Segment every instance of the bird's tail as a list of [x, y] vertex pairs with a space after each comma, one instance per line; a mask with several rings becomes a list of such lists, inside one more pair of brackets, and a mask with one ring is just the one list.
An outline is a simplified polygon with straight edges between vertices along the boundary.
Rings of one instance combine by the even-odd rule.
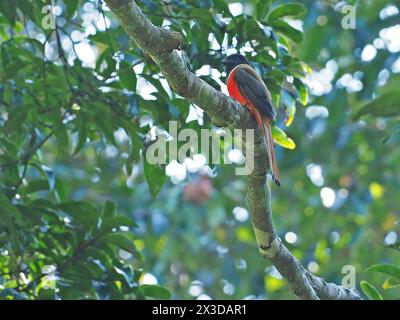
[[272, 135], [270, 119], [266, 118], [262, 123], [263, 124], [263, 128], [264, 134], [266, 139], [268, 156], [270, 161], [270, 166], [272, 173], [272, 177], [275, 184], [279, 187], [281, 186], [280, 181], [279, 170], [277, 161], [275, 153], [274, 143]]

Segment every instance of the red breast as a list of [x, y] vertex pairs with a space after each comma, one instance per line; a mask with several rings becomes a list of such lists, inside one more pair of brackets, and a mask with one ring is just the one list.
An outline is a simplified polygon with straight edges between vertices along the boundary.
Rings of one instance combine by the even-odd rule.
[[246, 99], [246, 98], [242, 96], [236, 83], [234, 79], [235, 73], [238, 66], [231, 71], [228, 77], [227, 84], [227, 88], [230, 96], [234, 98], [236, 100], [241, 104], [243, 105], [247, 105], [251, 103]]

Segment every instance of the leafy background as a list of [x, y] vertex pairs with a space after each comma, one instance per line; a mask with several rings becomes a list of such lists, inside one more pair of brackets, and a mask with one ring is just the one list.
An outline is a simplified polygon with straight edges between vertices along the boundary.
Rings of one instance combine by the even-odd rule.
[[[154, 62], [130, 40], [113, 15], [101, 1], [55, 1], [56, 28], [47, 28], [51, 21], [44, 7], [49, 1], [1, 0], [0, 8], [0, 299], [131, 299], [135, 298], [234, 299], [252, 298], [273, 299], [290, 299], [294, 297], [277, 271], [259, 256], [246, 207], [243, 178], [234, 175], [233, 165], [204, 166], [200, 155], [179, 164], [173, 161], [167, 167], [151, 166], [142, 156], [157, 134], [164, 134], [170, 120], [177, 120], [180, 128], [212, 128], [212, 122], [200, 109], [172, 94]], [[399, 207], [399, 99], [400, 45], [398, 36], [400, 23], [399, 6], [395, 1], [371, 0], [346, 2], [356, 6], [356, 30], [342, 29], [343, 1], [276, 1], [174, 0], [164, 1], [142, 0], [137, 2], [154, 24], [182, 32], [185, 42], [183, 53], [190, 69], [216, 88], [224, 91], [225, 76], [219, 62], [227, 53], [239, 51], [245, 54], [264, 79], [279, 110], [277, 123], [297, 144], [293, 151], [276, 147], [282, 175], [282, 188], [273, 188], [273, 212], [279, 235], [308, 269], [332, 282], [341, 283], [343, 266], [352, 265], [356, 271], [356, 285], [371, 299], [398, 299], [400, 281], [398, 233]]]

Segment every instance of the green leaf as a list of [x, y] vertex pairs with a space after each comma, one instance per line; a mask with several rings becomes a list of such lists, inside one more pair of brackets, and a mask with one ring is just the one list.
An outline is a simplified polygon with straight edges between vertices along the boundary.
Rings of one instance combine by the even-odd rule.
[[10, 239], [13, 246], [15, 250], [19, 253], [19, 245], [20, 243], [18, 231], [15, 221], [22, 221], [22, 216], [20, 211], [9, 201], [7, 197], [0, 193], [0, 225], [3, 225], [8, 231], [10, 235]]
[[136, 83], [137, 85], [136, 75], [132, 68], [132, 67], [129, 62], [123, 61], [122, 61], [119, 68], [118, 74], [120, 79], [121, 87], [129, 90], [135, 92], [136, 90]]
[[79, 4], [80, 0], [68, 0], [67, 2], [66, 0], [67, 12], [68, 17], [72, 17], [75, 11], [76, 11]]
[[107, 200], [104, 205], [102, 213], [103, 218], [110, 218], [115, 216], [116, 214], [116, 206], [115, 202], [108, 200]]
[[385, 92], [377, 97], [376, 99], [363, 103], [358, 107], [356, 107], [356, 110], [353, 115], [353, 119], [357, 120], [365, 115], [370, 115], [376, 117], [392, 117], [400, 114], [399, 100], [398, 89], [394, 89]]
[[263, 21], [267, 14], [268, 14], [271, 3], [271, 0], [258, 0], [258, 2], [256, 8], [256, 16], [259, 21]]
[[294, 17], [296, 18], [301, 17], [305, 15], [307, 11], [306, 7], [302, 4], [298, 3], [289, 3], [287, 4], [283, 4], [276, 7], [272, 9], [268, 17], [268, 22], [271, 22], [280, 18], [288, 16]]
[[132, 219], [128, 217], [124, 216], [117, 216], [115, 217], [108, 217], [104, 218], [101, 227], [101, 232], [107, 231], [124, 226], [131, 227], [136, 226], [136, 225]]
[[400, 251], [400, 242], [396, 242], [396, 243], [389, 245], [385, 246], [388, 248], [394, 249]]
[[68, 137], [68, 133], [64, 125], [60, 122], [56, 122], [54, 125], [54, 133], [57, 141], [58, 151], [60, 154], [64, 154], [67, 153], [69, 140]]
[[72, 201], [70, 202], [62, 203], [58, 205], [60, 209], [68, 214], [72, 217], [74, 222], [83, 225], [87, 229], [93, 228], [97, 226], [100, 215], [98, 211], [94, 205], [90, 203], [81, 201]]
[[21, 127], [27, 118], [30, 110], [30, 108], [26, 106], [16, 108], [10, 113], [9, 118], [5, 124], [4, 127], [4, 131], [6, 132], [10, 131], [14, 131], [18, 129], [21, 129]]
[[146, 158], [144, 158], [144, 173], [147, 183], [148, 183], [150, 192], [153, 197], [156, 197], [162, 188], [166, 180], [166, 177], [164, 168], [158, 165], [152, 165], [147, 162]]
[[385, 290], [388, 289], [394, 288], [396, 287], [400, 287], [400, 280], [390, 277], [387, 279], [386, 279], [382, 286]]
[[293, 27], [284, 21], [282, 20], [276, 20], [272, 22], [271, 21], [271, 26], [277, 31], [294, 41], [294, 42], [299, 43], [302, 41], [303, 37], [303, 33], [299, 30]]
[[113, 262], [111, 258], [103, 251], [96, 248], [90, 247], [84, 250], [87, 256], [93, 258], [91, 259], [96, 259], [100, 261], [108, 270], [112, 270], [113, 266]]
[[38, 180], [33, 180], [29, 181], [28, 185], [24, 188], [23, 187], [22, 193], [25, 195], [32, 193], [39, 192], [37, 191], [49, 190], [50, 187], [49, 186], [48, 180], [42, 179], [36, 179]]
[[294, 141], [286, 135], [286, 134], [283, 130], [276, 126], [273, 126], [272, 129], [272, 133], [274, 141], [279, 145], [285, 148], [290, 149], [295, 149], [296, 145]]
[[298, 93], [298, 99], [300, 103], [304, 106], [306, 106], [308, 103], [308, 96], [309, 96], [308, 92], [308, 88], [300, 79], [296, 78], [295, 77], [294, 84]]
[[389, 264], [376, 264], [366, 269], [367, 272], [377, 272], [385, 274], [395, 278], [400, 279], [400, 268], [395, 265]]
[[126, 232], [113, 232], [115, 233], [110, 233], [102, 237], [102, 241], [106, 243], [110, 243], [115, 245], [124, 250], [134, 255], [137, 259], [142, 260], [143, 258], [141, 254], [137, 249], [133, 241], [134, 240], [130, 238]]
[[128, 175], [132, 175], [133, 165], [134, 163], [138, 163], [140, 159], [140, 152], [141, 146], [142, 144], [140, 139], [139, 136], [135, 130], [131, 129], [130, 131], [129, 129], [130, 135], [130, 150], [129, 155], [126, 162], [126, 166]]
[[171, 294], [168, 289], [158, 285], [141, 285], [140, 288], [143, 293], [146, 297], [148, 297], [156, 299], [164, 299], [166, 300], [171, 298]]
[[364, 280], [360, 282], [360, 285], [362, 290], [367, 297], [372, 300], [383, 300], [383, 297], [375, 287], [366, 281], [364, 281]]
[[78, 142], [73, 153], [73, 155], [76, 155], [82, 149], [85, 144], [87, 140], [88, 134], [88, 130], [87, 119], [85, 115], [83, 114], [81, 114], [78, 118], [78, 133], [79, 135]]
[[285, 107], [286, 118], [285, 119], [285, 124], [288, 128], [292, 123], [296, 112], [296, 103], [295, 99], [290, 92], [284, 89], [283, 89], [281, 93], [281, 102]]

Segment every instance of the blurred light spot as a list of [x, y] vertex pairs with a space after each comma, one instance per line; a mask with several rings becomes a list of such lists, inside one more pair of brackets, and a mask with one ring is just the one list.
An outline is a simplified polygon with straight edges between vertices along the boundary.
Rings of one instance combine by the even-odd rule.
[[179, 268], [177, 264], [173, 263], [170, 265], [170, 270], [172, 274], [177, 275], [179, 272]]
[[393, 63], [392, 68], [392, 72], [395, 73], [400, 73], [400, 58], [399, 58]]
[[326, 187], [325, 187], [321, 189], [320, 194], [322, 201], [323, 206], [327, 208], [329, 208], [333, 206], [335, 202], [336, 197], [335, 192], [333, 189]]
[[303, 21], [298, 19], [294, 19], [296, 20], [288, 20], [287, 23], [294, 28], [302, 32], [303, 32]]
[[213, 33], [209, 33], [208, 37], [208, 41], [209, 41], [211, 45], [211, 49], [214, 50], [220, 50], [221, 48], [221, 47], [217, 40], [216, 39], [215, 35]]
[[84, 36], [85, 35], [81, 32], [77, 30], [73, 30], [75, 31], [72, 31], [71, 35], [71, 39], [75, 42], [79, 42], [79, 41], [83, 40]]
[[248, 212], [245, 208], [240, 207], [236, 207], [233, 209], [233, 213], [235, 217], [239, 222], [243, 222], [247, 221], [249, 217], [249, 213]]
[[269, 49], [268, 54], [275, 59], [276, 57], [276, 55], [274, 51], [270, 50]]
[[143, 284], [154, 285], [158, 284], [158, 280], [157, 279], [153, 274], [149, 273], [144, 273], [140, 280], [140, 284]]
[[56, 271], [57, 267], [54, 265], [44, 265], [41, 270], [41, 271], [43, 274], [47, 274], [54, 273]]
[[134, 256], [131, 253], [122, 249], [119, 250], [119, 255], [121, 259], [125, 260], [129, 260]]
[[400, 13], [399, 12], [398, 8], [394, 5], [388, 5], [380, 11], [379, 15], [381, 20], [383, 20], [385, 19], [396, 15]]
[[384, 69], [380, 71], [378, 75], [378, 85], [380, 86], [384, 86], [387, 82], [390, 76], [390, 74], [388, 70], [386, 69]]
[[144, 67], [144, 63], [140, 63], [136, 65], [133, 68], [134, 72], [137, 74], [141, 74], [143, 71]]
[[233, 295], [235, 291], [235, 289], [234, 285], [230, 283], [226, 283], [223, 287], [223, 290], [224, 294], [229, 295]]
[[157, 89], [149, 82], [140, 76], [138, 76], [137, 79], [137, 85], [136, 87], [138, 92], [137, 93], [141, 95], [139, 96], [142, 96], [144, 100], [156, 100], [156, 97], [151, 94], [158, 92], [157, 91]]
[[210, 74], [211, 70], [211, 69], [210, 65], [203, 65], [200, 69], [196, 70], [196, 73], [195, 71], [196, 76], [208, 76]]
[[83, 41], [75, 45], [75, 50], [77, 54], [79, 59], [83, 62], [84, 66], [91, 67], [89, 68], [94, 68], [96, 64], [97, 54], [97, 50], [93, 47], [86, 41]]
[[187, 123], [196, 119], [201, 126], [203, 123], [203, 117], [204, 111], [200, 108], [192, 104], [189, 109], [189, 114], [186, 120]]
[[390, 245], [396, 243], [397, 239], [397, 235], [396, 232], [392, 231], [390, 232], [386, 235], [384, 240], [385, 244], [386, 245]]
[[371, 194], [371, 195], [374, 199], [378, 199], [382, 198], [383, 194], [384, 194], [384, 190], [383, 186], [376, 182], [372, 182], [369, 186], [369, 190]]
[[318, 272], [319, 266], [317, 262], [313, 261], [312, 261], [308, 264], [307, 268], [310, 272], [314, 273]]
[[293, 232], [287, 232], [285, 235], [285, 239], [288, 243], [293, 244], [297, 241], [297, 235]]
[[376, 126], [378, 130], [386, 130], [387, 128], [387, 124], [386, 120], [382, 119], [378, 119], [376, 122]]
[[377, 53], [377, 50], [373, 45], [369, 44], [365, 46], [361, 54], [361, 60], [365, 62], [368, 62], [372, 60], [376, 57]]
[[357, 92], [362, 90], [363, 86], [362, 82], [358, 79], [352, 75], [348, 73], [345, 73], [337, 82], [337, 86], [340, 88], [345, 88], [348, 93], [352, 93]]
[[317, 20], [317, 24], [320, 26], [325, 26], [327, 24], [328, 20], [328, 19], [326, 15], [322, 15], [318, 16]]
[[40, 33], [36, 35], [36, 40], [37, 40], [43, 44], [46, 40], [46, 36], [44, 34]]
[[179, 285], [184, 286], [186, 285], [189, 279], [188, 275], [185, 273], [183, 273], [179, 275], [179, 280], [178, 278]]
[[383, 49], [385, 45], [384, 41], [382, 39], [378, 38], [377, 38], [375, 39], [374, 39], [373, 43], [376, 49]]
[[265, 280], [265, 286], [267, 290], [271, 292], [276, 291], [284, 287], [285, 283], [283, 279], [279, 279], [269, 276], [267, 276]]
[[91, 178], [91, 182], [94, 183], [96, 183], [100, 181], [100, 176], [96, 174], [94, 174]]
[[243, 4], [239, 3], [233, 3], [229, 4], [229, 10], [233, 16], [237, 16], [243, 13]]
[[319, 187], [323, 186], [324, 182], [324, 178], [322, 172], [322, 168], [320, 165], [314, 164], [309, 164], [306, 169], [306, 172], [313, 184]]
[[170, 177], [174, 183], [177, 183], [182, 181], [185, 180], [186, 176], [186, 166], [179, 163], [175, 160], [172, 160], [166, 167], [166, 175]]
[[192, 282], [191, 286], [190, 286], [188, 291], [191, 296], [196, 296], [196, 297], [203, 293], [204, 289], [203, 290], [203, 286], [201, 282], [197, 280], [196, 280]]
[[206, 294], [202, 293], [204, 294], [201, 294], [198, 296], [196, 300], [211, 300], [211, 297]]
[[194, 159], [188, 158], [185, 159], [185, 163], [186, 167], [189, 172], [196, 172], [203, 168], [206, 164], [207, 161], [204, 155], [200, 154], [195, 154], [194, 156], [193, 154], [193, 158]]
[[265, 271], [267, 273], [272, 277], [278, 279], [283, 279], [282, 275], [280, 273], [276, 268], [275, 266], [271, 266], [271, 267], [266, 268]]
[[19, 273], [20, 281], [21, 281], [26, 285], [30, 283], [30, 281], [23, 272], [21, 272]]
[[118, 128], [118, 130], [114, 132], [114, 137], [115, 139], [118, 143], [122, 143], [126, 141], [129, 141], [129, 138], [124, 129], [120, 128]]
[[86, 12], [90, 12], [94, 10], [94, 4], [90, 2], [86, 2], [83, 6], [83, 10]]
[[246, 270], [247, 268], [247, 264], [246, 260], [245, 260], [241, 258], [235, 260], [235, 265], [236, 269], [241, 270]]
[[343, 188], [339, 190], [338, 195], [342, 198], [347, 198], [349, 194], [348, 190], [344, 188]]
[[115, 158], [118, 154], [118, 150], [115, 146], [111, 145], [107, 145], [105, 150], [105, 154], [107, 158]]
[[111, 24], [111, 22], [109, 18], [108, 17], [104, 16], [104, 20], [103, 17], [99, 17], [99, 18], [96, 22], [96, 26], [99, 31], [105, 31], [105, 30], [110, 28]]
[[337, 244], [335, 243], [339, 242], [340, 238], [340, 234], [336, 231], [332, 231], [330, 234], [330, 240], [333, 244]]
[[245, 159], [242, 152], [238, 149], [233, 149], [228, 152], [228, 158], [230, 162], [237, 164], [242, 164]]
[[327, 108], [323, 106], [319, 106], [315, 105], [313, 106], [311, 106], [307, 107], [305, 114], [307, 118], [311, 120], [318, 117], [326, 118], [329, 116], [329, 112]]
[[61, 6], [57, 5], [53, 5], [51, 6], [53, 15], [59, 16], [60, 14], [61, 16], [62, 10]]
[[225, 247], [218, 245], [216, 248], [217, 253], [221, 255], [224, 255], [228, 253], [229, 251], [230, 250], [226, 247]]
[[399, 24], [383, 29], [379, 32], [380, 37], [385, 43], [386, 46], [391, 53], [395, 53], [400, 51], [400, 36], [399, 38], [400, 30], [400, 24]]

